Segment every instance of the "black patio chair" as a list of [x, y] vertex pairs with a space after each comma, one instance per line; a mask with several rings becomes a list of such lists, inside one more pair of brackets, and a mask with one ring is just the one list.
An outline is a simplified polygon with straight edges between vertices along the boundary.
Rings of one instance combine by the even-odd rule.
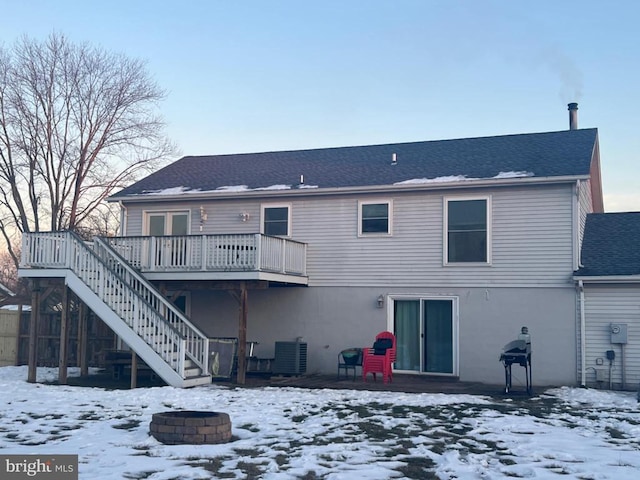
[[345, 371], [345, 377], [349, 377], [349, 370], [353, 370], [353, 379], [355, 382], [356, 374], [356, 367], [362, 367], [362, 362], [363, 348], [350, 348], [344, 350], [339, 353], [338, 358], [338, 381], [340, 378], [342, 369], [346, 370]]

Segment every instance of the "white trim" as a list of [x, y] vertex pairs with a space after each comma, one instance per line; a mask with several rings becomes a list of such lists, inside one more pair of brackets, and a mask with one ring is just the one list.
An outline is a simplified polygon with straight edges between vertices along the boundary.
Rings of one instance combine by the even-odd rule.
[[586, 326], [585, 303], [585, 299], [584, 286], [582, 280], [580, 280], [578, 285], [579, 289], [580, 322], [580, 366], [581, 376], [580, 385], [585, 388], [586, 385]]
[[[190, 200], [200, 201], [214, 199], [249, 197], [287, 197], [299, 195], [306, 196], [331, 195], [342, 195], [352, 193], [394, 193], [412, 191], [432, 191], [488, 187], [554, 184], [573, 184], [577, 179], [586, 180], [590, 178], [590, 174], [552, 177], [532, 177], [509, 179], [491, 179], [469, 180], [454, 182], [443, 182], [420, 184], [392, 185], [367, 185], [361, 186], [309, 189], [311, 188], [282, 190], [251, 190], [239, 192], [218, 191], [186, 193], [181, 193], [183, 199], [186, 194]], [[113, 196], [108, 198], [107, 202], [123, 201], [135, 203], [140, 202], [147, 203], [151, 201], [157, 202], [161, 201], [176, 202], [177, 195], [157, 195], [133, 194], [124, 196]]]
[[283, 203], [262, 203], [260, 206], [260, 233], [264, 234], [265, 209], [276, 208], [287, 208], [287, 234], [281, 237], [291, 238], [292, 234], [292, 204], [288, 202]]
[[574, 275], [573, 278], [576, 281], [580, 280], [586, 283], [606, 283], [610, 284], [621, 283], [640, 283], [640, 275], [623, 275], [615, 276], [617, 275], [605, 276], [586, 276]]
[[[443, 196], [443, 206], [442, 210], [443, 214], [443, 266], [490, 266], [492, 263], [492, 195], [453, 195]], [[486, 200], [486, 262], [448, 262], [448, 204], [452, 201], [473, 201], [476, 200]]]
[[576, 183], [573, 188], [572, 220], [572, 246], [573, 270], [576, 271], [581, 265], [581, 250], [580, 246], [581, 242], [580, 235], [581, 222], [580, 215], [580, 180], [576, 180]]
[[[358, 219], [357, 221], [358, 237], [388, 237], [393, 235], [393, 199], [373, 199], [371, 200], [358, 200]], [[378, 205], [380, 204], [386, 204], [388, 209], [387, 216], [388, 225], [387, 226], [387, 232], [362, 232], [362, 205]]]
[[406, 374], [412, 374], [427, 375], [449, 377], [459, 377], [460, 364], [459, 331], [459, 296], [452, 294], [433, 294], [424, 293], [420, 294], [385, 294], [385, 303], [387, 307], [387, 329], [395, 334], [394, 325], [394, 302], [397, 300], [405, 301], [412, 300], [420, 302], [420, 329], [421, 343], [423, 338], [422, 328], [424, 328], [423, 301], [428, 300], [450, 300], [452, 303], [452, 314], [453, 358], [452, 373], [443, 373], [422, 371], [424, 364], [424, 349], [422, 343], [420, 349], [420, 361], [421, 371], [407, 370], [399, 370], [394, 368], [395, 372]]
[[127, 236], [128, 220], [128, 210], [126, 206], [124, 206], [123, 202], [119, 200], [120, 213], [120, 217], [119, 236]]

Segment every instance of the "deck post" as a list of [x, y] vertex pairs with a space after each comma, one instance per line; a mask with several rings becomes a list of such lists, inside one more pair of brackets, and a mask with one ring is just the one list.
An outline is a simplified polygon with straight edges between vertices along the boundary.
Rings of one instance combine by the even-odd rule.
[[28, 375], [27, 382], [32, 383], [36, 383], [37, 365], [37, 361], [38, 357], [37, 353], [38, 337], [39, 311], [40, 311], [40, 283], [38, 279], [34, 279], [32, 283], [32, 292], [31, 311], [29, 329], [29, 344], [28, 367]]
[[68, 351], [69, 329], [69, 288], [65, 284], [63, 288], [61, 304], [62, 302], [60, 333], [59, 362], [58, 370], [59, 369], [58, 383], [62, 385], [67, 383], [68, 371], [67, 372], [68, 360]]
[[87, 348], [88, 346], [88, 307], [81, 301], [79, 302], [78, 321], [78, 349], [77, 356], [80, 369], [80, 375], [84, 377], [88, 376]]
[[137, 358], [138, 358], [136, 353], [132, 348], [131, 353], [131, 377], [130, 388], [134, 390], [137, 386], [137, 382], [138, 364]]
[[238, 356], [237, 379], [237, 384], [245, 384], [246, 374], [246, 350], [247, 328], [248, 300], [246, 281], [240, 282], [239, 311], [239, 324], [238, 347]]

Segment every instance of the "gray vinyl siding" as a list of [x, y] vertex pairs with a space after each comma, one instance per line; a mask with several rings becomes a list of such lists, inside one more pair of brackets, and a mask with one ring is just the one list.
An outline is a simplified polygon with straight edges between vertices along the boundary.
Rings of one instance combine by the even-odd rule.
[[[571, 201], [571, 187], [551, 187], [542, 189], [505, 189], [492, 192], [492, 223], [491, 265], [470, 266], [466, 265], [443, 265], [443, 221], [444, 197], [451, 194], [435, 193], [427, 195], [396, 195], [385, 198], [393, 200], [393, 236], [357, 237], [357, 198], [344, 198], [329, 204], [325, 202], [306, 202], [303, 208], [294, 204], [294, 238], [309, 244], [307, 256], [310, 286], [338, 285], [391, 286], [429, 285], [433, 286], [462, 285], [567, 285], [572, 268]], [[465, 192], [465, 196], [488, 194], [482, 191]]]
[[[414, 285], [447, 286], [512, 286], [516, 285], [536, 287], [553, 285], [569, 286], [572, 269], [572, 185], [562, 185], [463, 191], [464, 196], [491, 196], [491, 265], [443, 265], [443, 223], [444, 198], [456, 197], [456, 191], [423, 193], [398, 193], [391, 195], [324, 196], [274, 200], [269, 203], [285, 202], [291, 204], [292, 212], [291, 238], [307, 243], [307, 269], [310, 286], [359, 286], [398, 287]], [[260, 231], [260, 200], [227, 200], [214, 203], [177, 202], [171, 204], [171, 209], [191, 208], [191, 230], [192, 234], [239, 233], [254, 233]], [[358, 236], [358, 200], [392, 200], [392, 236]], [[163, 204], [134, 205], [128, 208], [128, 235], [142, 235], [143, 210], [165, 210]], [[202, 204], [207, 212], [207, 219], [200, 232], [199, 208]], [[246, 210], [250, 215], [249, 221], [241, 222], [238, 215]]]
[[[625, 357], [626, 389], [637, 390], [640, 382], [640, 285], [634, 285], [585, 285], [586, 363], [586, 380], [588, 385], [608, 388], [608, 380], [609, 362], [606, 358], [606, 350], [613, 350], [616, 357], [614, 361], [611, 378], [614, 388], [620, 388], [622, 381], [622, 350], [620, 344], [611, 344], [610, 323], [626, 323], [628, 327], [628, 342], [624, 347]], [[601, 384], [596, 383], [595, 369], [605, 369], [604, 374], [607, 380]], [[598, 365], [597, 359], [602, 359], [603, 365]]]
[[[218, 234], [255, 233], [259, 232], [260, 204], [254, 201], [219, 201], [215, 203], [207, 202], [198, 202], [178, 201], [174, 203], [149, 203], [133, 204], [127, 207], [127, 236], [138, 236], [144, 234], [144, 214], [150, 212], [160, 212], [181, 210], [190, 211], [190, 234]], [[239, 215], [244, 212], [249, 213], [250, 222], [242, 222]], [[207, 216], [206, 221], [201, 222], [199, 210], [202, 205]], [[200, 228], [202, 223], [202, 231]]]

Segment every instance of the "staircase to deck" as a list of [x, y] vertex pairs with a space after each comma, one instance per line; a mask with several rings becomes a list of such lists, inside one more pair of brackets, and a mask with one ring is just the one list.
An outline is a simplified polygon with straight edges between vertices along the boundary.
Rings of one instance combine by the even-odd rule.
[[23, 237], [22, 260], [18, 274], [23, 277], [64, 277], [68, 287], [112, 329], [152, 370], [168, 384], [177, 387], [188, 387], [211, 383], [208, 367], [208, 338], [186, 318], [184, 314], [167, 299], [105, 241], [97, 237], [90, 245], [72, 232], [27, 233]]

